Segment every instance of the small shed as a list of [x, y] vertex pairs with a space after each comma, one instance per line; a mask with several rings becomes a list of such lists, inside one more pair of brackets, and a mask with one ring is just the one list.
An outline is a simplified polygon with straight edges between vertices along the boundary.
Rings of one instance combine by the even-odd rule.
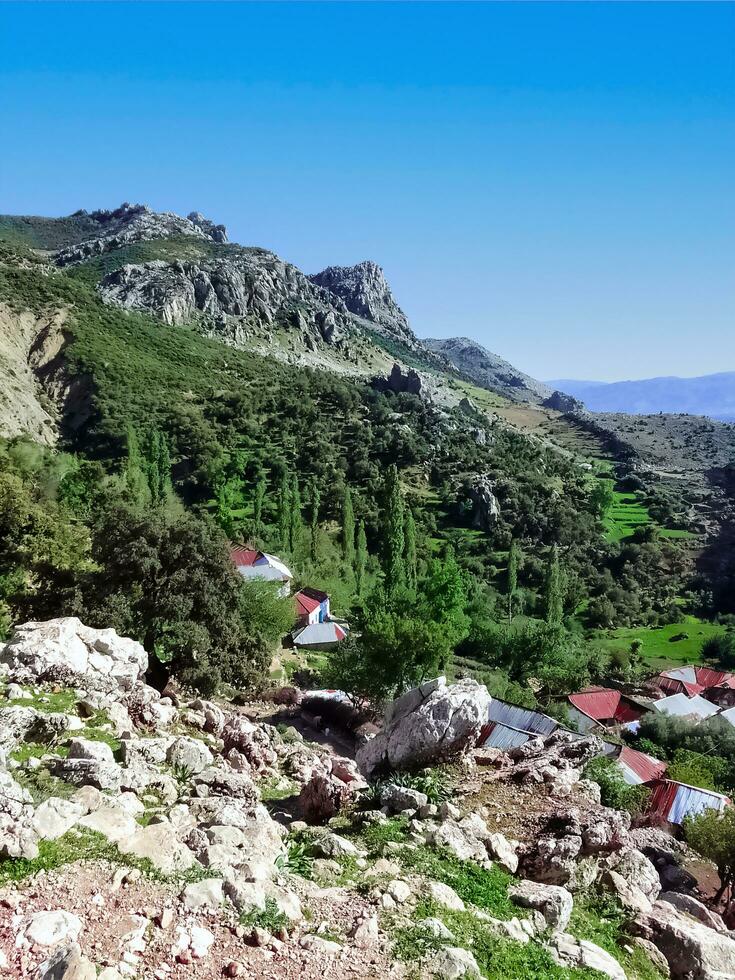
[[667, 768], [667, 763], [642, 752], [633, 749], [627, 746], [623, 746], [616, 760], [625, 781], [629, 785], [639, 785], [649, 783], [662, 778]]
[[514, 705], [493, 697], [488, 712], [488, 720], [481, 730], [478, 746], [495, 748], [506, 750], [525, 743], [528, 739], [541, 735], [549, 735], [560, 727], [556, 720], [540, 712]]
[[310, 625], [327, 621], [330, 617], [330, 598], [328, 594], [319, 590], [308, 587], [305, 587], [295, 593], [294, 597], [296, 608], [297, 623], [302, 626]]
[[689, 697], [683, 693], [677, 693], [653, 702], [654, 709], [659, 712], [678, 717], [687, 718], [696, 723], [700, 722], [718, 713], [718, 707], [699, 695]]
[[346, 625], [339, 624], [333, 621], [308, 625], [297, 629], [292, 635], [294, 645], [300, 648], [323, 649], [329, 649], [334, 647], [346, 637], [348, 630]]
[[657, 815], [672, 824], [681, 825], [687, 817], [694, 817], [710, 808], [721, 812], [730, 802], [728, 797], [715, 791], [703, 789], [667, 779], [660, 779], [653, 784], [653, 790], [649, 804], [648, 813]]

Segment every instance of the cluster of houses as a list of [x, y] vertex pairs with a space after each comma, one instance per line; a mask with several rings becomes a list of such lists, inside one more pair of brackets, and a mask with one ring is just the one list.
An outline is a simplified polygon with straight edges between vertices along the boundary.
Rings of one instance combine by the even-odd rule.
[[[349, 630], [348, 624], [333, 618], [330, 609], [330, 596], [323, 591], [305, 586], [294, 594], [295, 614], [295, 626], [289, 637], [295, 647], [309, 649], [331, 649], [346, 637]], [[293, 574], [283, 561], [274, 555], [261, 551], [244, 547], [232, 547], [229, 553], [238, 573], [244, 578], [250, 580], [256, 579], [278, 583], [277, 593], [283, 598], [291, 594]]]
[[646, 685], [646, 695], [628, 694], [612, 689], [593, 685], [566, 697], [569, 718], [577, 728], [572, 731], [555, 719], [538, 711], [524, 708], [494, 698], [490, 706], [488, 720], [481, 734], [481, 745], [506, 750], [521, 745], [530, 738], [549, 735], [560, 728], [580, 737], [593, 733], [602, 739], [605, 755], [615, 761], [627, 785], [644, 785], [651, 790], [647, 813], [675, 825], [681, 825], [685, 818], [711, 808], [720, 811], [731, 802], [726, 795], [666, 778], [667, 762], [605, 738], [618, 735], [625, 730], [636, 732], [644, 714], [653, 711], [684, 718], [698, 724], [716, 716], [735, 726], [735, 674], [698, 666], [685, 666], [661, 672]]
[[[675, 825], [708, 808], [721, 810], [731, 802], [725, 795], [665, 778], [668, 763], [604, 737], [619, 736], [623, 730], [637, 732], [642, 716], [652, 711], [687, 719], [697, 724], [718, 716], [735, 728], [735, 674], [706, 667], [691, 665], [663, 671], [647, 683], [644, 694], [633, 694], [599, 686], [591, 686], [567, 696], [566, 706], [574, 731], [546, 714], [493, 698], [480, 739], [480, 745], [506, 750], [521, 745], [530, 738], [549, 735], [561, 728], [579, 737], [593, 733], [602, 739], [605, 754], [616, 762], [626, 783], [650, 787], [649, 812]], [[295, 624], [289, 638], [296, 648], [332, 649], [348, 635], [349, 625], [332, 617], [329, 594], [315, 588], [303, 587], [294, 594]], [[293, 573], [279, 557], [262, 551], [234, 546], [229, 555], [242, 578], [277, 582], [279, 596], [290, 596]]]

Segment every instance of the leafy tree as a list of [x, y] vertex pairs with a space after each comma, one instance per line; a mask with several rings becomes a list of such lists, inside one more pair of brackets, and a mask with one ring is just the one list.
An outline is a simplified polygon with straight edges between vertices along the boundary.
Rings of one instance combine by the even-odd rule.
[[355, 554], [354, 564], [356, 592], [359, 598], [363, 595], [368, 554], [367, 542], [364, 521], [360, 520], [357, 531]]
[[151, 500], [154, 505], [162, 505], [172, 492], [170, 452], [166, 435], [158, 429], [152, 428], [148, 433], [145, 454], [145, 471]]
[[444, 561], [434, 560], [426, 577], [420, 581], [416, 593], [401, 585], [389, 594], [379, 585], [369, 596], [357, 624], [358, 638], [353, 639], [347, 648], [342, 643], [330, 658], [328, 682], [375, 701], [382, 701], [445, 671], [455, 647], [467, 633], [469, 620], [464, 611], [467, 600], [463, 577], [451, 552]]
[[696, 817], [685, 819], [684, 832], [687, 843], [706, 858], [712, 861], [717, 867], [721, 885], [715, 896], [715, 903], [725, 898], [727, 907], [733, 902], [733, 887], [735, 883], [735, 807], [729, 806], [721, 812], [709, 808]]
[[355, 539], [355, 521], [351, 493], [349, 485], [345, 483], [343, 486], [341, 506], [341, 536], [342, 552], [345, 562], [348, 566], [352, 566], [354, 561]]
[[601, 756], [593, 759], [587, 764], [584, 770], [584, 777], [599, 784], [601, 792], [601, 802], [605, 806], [621, 810], [627, 810], [634, 815], [643, 813], [649, 797], [649, 790], [642, 786], [630, 786], [626, 783], [622, 773], [615, 761], [607, 757]]
[[735, 670], [735, 640], [732, 633], [722, 633], [708, 637], [701, 645], [701, 657], [704, 661], [713, 663], [724, 670], [730, 671]]
[[386, 591], [390, 593], [397, 589], [405, 580], [404, 550], [405, 546], [404, 523], [404, 504], [396, 465], [392, 464], [388, 469], [384, 489], [384, 505], [382, 538], [383, 552], [383, 567]]
[[313, 477], [310, 484], [310, 491], [309, 495], [310, 501], [310, 554], [312, 562], [317, 562], [318, 558], [318, 541], [319, 521], [320, 493], [316, 481]]
[[406, 506], [404, 535], [405, 543], [405, 562], [406, 578], [409, 588], [415, 588], [417, 583], [418, 568], [417, 563], [417, 553], [416, 526], [414, 516], [411, 508]]
[[520, 561], [520, 545], [515, 537], [511, 540], [508, 557], [507, 580], [508, 621], [512, 623], [514, 612], [514, 602], [517, 590], [518, 582], [518, 573]]
[[93, 530], [93, 554], [100, 570], [87, 575], [84, 591], [84, 619], [94, 626], [112, 626], [122, 634], [136, 638], [150, 651], [163, 651], [163, 658], [183, 681], [211, 694], [221, 682], [243, 686], [260, 681], [268, 660], [268, 632], [263, 632], [256, 603], [246, 603], [246, 585], [231, 566], [224, 534], [211, 523], [188, 515], [171, 521], [159, 509], [144, 514], [124, 503], [110, 501], [100, 512]]
[[559, 562], [558, 548], [555, 544], [552, 550], [546, 575], [545, 592], [545, 601], [546, 623], [552, 626], [561, 626], [563, 619], [564, 596], [563, 575]]

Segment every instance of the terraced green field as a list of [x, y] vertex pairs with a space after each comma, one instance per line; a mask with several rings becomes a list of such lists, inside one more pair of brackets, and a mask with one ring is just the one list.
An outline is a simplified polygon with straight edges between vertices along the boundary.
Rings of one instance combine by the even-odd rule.
[[637, 528], [646, 526], [652, 523], [650, 515], [645, 505], [639, 501], [635, 493], [629, 492], [614, 491], [614, 500], [603, 519], [607, 541], [619, 541], [632, 535]]
[[700, 662], [700, 652], [702, 644], [708, 638], [725, 632], [725, 627], [701, 620], [694, 616], [686, 616], [683, 622], [655, 628], [623, 628], [608, 632], [597, 632], [594, 637], [611, 650], [622, 650], [627, 651], [634, 640], [640, 640], [643, 644], [641, 652], [647, 664], [654, 670]]

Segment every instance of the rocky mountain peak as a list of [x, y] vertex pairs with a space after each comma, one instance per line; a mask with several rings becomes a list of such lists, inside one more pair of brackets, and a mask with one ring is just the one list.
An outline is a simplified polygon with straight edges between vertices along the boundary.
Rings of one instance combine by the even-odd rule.
[[114, 210], [79, 211], [72, 217], [85, 217], [92, 222], [93, 232], [83, 240], [60, 250], [56, 256], [56, 263], [63, 266], [76, 263], [133, 243], [180, 235], [202, 238], [218, 243], [227, 242], [226, 226], [216, 224], [197, 212], [192, 212], [187, 219], [172, 212], [157, 212], [143, 204], [131, 204], [126, 202]]
[[381, 267], [371, 260], [365, 260], [353, 266], [329, 266], [322, 271], [309, 277], [312, 282], [328, 290], [343, 300], [348, 310], [357, 316], [374, 324], [383, 332], [413, 346], [417, 342], [405, 314], [397, 304]]

